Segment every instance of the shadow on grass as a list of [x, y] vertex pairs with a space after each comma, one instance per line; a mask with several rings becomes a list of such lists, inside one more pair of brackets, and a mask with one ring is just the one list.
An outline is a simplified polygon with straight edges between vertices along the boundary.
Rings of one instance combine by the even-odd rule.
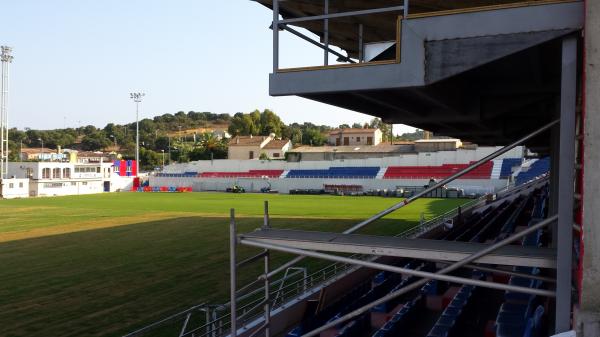
[[[227, 218], [187, 217], [64, 234], [0, 243], [0, 277], [3, 281], [0, 287], [0, 324], [4, 336], [118, 336], [177, 311], [205, 301], [217, 302], [226, 301], [228, 285], [228, 243], [229, 227]], [[357, 220], [276, 218], [271, 220], [274, 227], [339, 232], [355, 224]], [[398, 233], [409, 224], [398, 220], [381, 220], [368, 230], [373, 234]], [[238, 218], [238, 232], [248, 232], [262, 225], [262, 218]], [[240, 277], [240, 285], [253, 279], [260, 273], [260, 267], [244, 269]], [[279, 265], [291, 257], [284, 254], [273, 254], [273, 265]], [[240, 259], [257, 251], [248, 247], [239, 247]], [[325, 261], [306, 261], [311, 269], [329, 264]]]
[[[204, 302], [226, 302], [228, 292], [228, 261], [229, 219], [217, 217], [182, 217], [22, 240], [0, 243], [0, 280], [0, 324], [3, 336], [119, 336], [196, 304]], [[340, 232], [357, 223], [357, 219], [320, 219], [272, 218], [272, 227], [279, 228]], [[414, 220], [380, 219], [360, 232], [367, 234], [384, 235], [397, 234], [415, 224]], [[445, 200], [431, 201], [424, 211], [428, 214], [441, 213], [456, 206]], [[261, 226], [262, 218], [237, 218], [239, 232], [247, 232]], [[256, 278], [262, 267], [258, 264], [243, 270], [240, 276], [240, 286]], [[311, 270], [323, 267], [330, 262], [306, 259], [305, 265]], [[272, 258], [274, 267], [288, 260], [290, 255], [275, 253]], [[247, 247], [239, 247], [239, 259], [249, 256], [258, 250]]]

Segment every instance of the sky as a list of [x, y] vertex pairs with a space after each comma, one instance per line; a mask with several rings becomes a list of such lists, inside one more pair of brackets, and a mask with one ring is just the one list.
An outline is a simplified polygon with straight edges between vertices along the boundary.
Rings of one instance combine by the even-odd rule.
[[[13, 47], [14, 59], [10, 69], [9, 120], [11, 127], [45, 129], [91, 125], [101, 127], [108, 123], [127, 123], [135, 120], [135, 108], [129, 97], [130, 92], [146, 92], [141, 108], [141, 118], [182, 111], [210, 111], [216, 113], [250, 112], [255, 109], [273, 109], [286, 123], [307, 121], [335, 126], [343, 123], [366, 122], [373, 117], [296, 97], [269, 97], [268, 92], [268, 75], [272, 70], [272, 34], [268, 27], [272, 19], [272, 11], [250, 0], [231, 0], [208, 2], [204, 0], [21, 0], [3, 2], [0, 44]], [[323, 51], [287, 33], [281, 33], [280, 67], [320, 65]], [[394, 128], [396, 133], [411, 131], [409, 127], [399, 125]]]

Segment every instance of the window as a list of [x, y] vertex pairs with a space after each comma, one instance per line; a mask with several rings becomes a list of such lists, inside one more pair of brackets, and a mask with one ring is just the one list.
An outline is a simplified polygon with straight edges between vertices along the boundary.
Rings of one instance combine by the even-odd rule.
[[356, 137], [356, 141], [359, 142], [360, 142], [361, 138], [362, 137]]
[[71, 177], [71, 172], [70, 168], [64, 168], [63, 171], [63, 178], [68, 179], [72, 178]]
[[76, 186], [77, 183], [75, 182], [71, 182], [71, 186]]
[[63, 184], [61, 183], [46, 183], [42, 186], [44, 186], [44, 188], [62, 188]]
[[101, 168], [100, 167], [96, 167], [96, 173], [101, 173]]
[[249, 151], [249, 159], [253, 159], [254, 157], [254, 151]]
[[10, 183], [9, 186], [10, 189], [14, 188], [14, 183]]
[[345, 146], [349, 145], [349, 137], [344, 137], [343, 141], [344, 145], [347, 145]]
[[119, 165], [115, 165], [114, 167], [113, 165], [114, 171], [114, 172], [119, 173], [120, 171], [120, 167]]
[[336, 138], [336, 144], [334, 145], [339, 146], [340, 146], [341, 141], [340, 140], [339, 138]]
[[42, 173], [42, 179], [50, 179], [50, 168], [43, 168]]
[[82, 182], [82, 185], [85, 186], [89, 183], [86, 182]]
[[55, 179], [60, 179], [61, 177], [61, 169], [59, 168], [54, 168], [52, 171], [52, 178]]
[[23, 188], [23, 184], [21, 181], [19, 184], [19, 188]]
[[280, 157], [280, 153], [273, 153], [273, 157], [275, 158], [279, 158]]
[[373, 137], [367, 137], [367, 145], [373, 145]]
[[26, 175], [28, 178], [32, 178], [33, 176], [33, 169], [31, 168], [27, 168], [26, 171]]

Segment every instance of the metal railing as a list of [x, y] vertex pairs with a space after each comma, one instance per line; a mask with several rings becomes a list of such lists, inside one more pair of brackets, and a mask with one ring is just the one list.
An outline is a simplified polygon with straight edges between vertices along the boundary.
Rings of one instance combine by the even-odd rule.
[[[125, 335], [124, 337], [135, 337], [147, 335], [160, 328], [166, 326], [172, 330], [172, 336], [187, 337], [219, 337], [229, 334], [230, 316], [230, 302], [219, 304], [211, 304], [205, 303], [194, 306]], [[351, 264], [336, 262], [328, 265], [309, 274], [297, 269], [291, 268], [286, 269], [284, 276], [272, 282], [271, 287], [272, 308], [277, 309], [292, 299], [297, 298], [309, 290], [321, 287], [344, 275], [360, 268]], [[264, 286], [255, 287], [258, 283], [252, 282], [238, 290], [237, 317], [240, 327], [244, 327], [262, 316], [262, 311]], [[456, 208], [427, 220], [395, 235], [396, 237], [409, 238], [414, 238], [441, 225], [458, 214], [458, 208]], [[485, 196], [460, 205], [462, 212], [466, 212], [485, 200]], [[377, 258], [371, 255], [355, 254], [350, 258], [366, 261]]]
[[[279, 62], [279, 30], [284, 30], [314, 45], [323, 50], [323, 66], [329, 66], [329, 54], [337, 56], [338, 60], [353, 64], [358, 63], [363, 63], [364, 59], [364, 49], [363, 24], [358, 24], [357, 29], [357, 37], [359, 54], [357, 62], [348, 56], [340, 53], [330, 47], [329, 24], [330, 20], [339, 18], [354, 17], [379, 14], [394, 12], [401, 12], [405, 18], [408, 14], [408, 0], [404, 0], [404, 5], [379, 8], [332, 13], [330, 13], [329, 0], [323, 0], [323, 14], [311, 16], [283, 19], [279, 18], [279, 0], [273, 0], [273, 21], [271, 27], [273, 34], [273, 73], [280, 71]], [[289, 26], [312, 21], [323, 21], [323, 43], [319, 42], [300, 32]], [[399, 44], [399, 20], [396, 20], [396, 43]], [[399, 62], [400, 58], [399, 51], [400, 50], [397, 46], [394, 62]]]

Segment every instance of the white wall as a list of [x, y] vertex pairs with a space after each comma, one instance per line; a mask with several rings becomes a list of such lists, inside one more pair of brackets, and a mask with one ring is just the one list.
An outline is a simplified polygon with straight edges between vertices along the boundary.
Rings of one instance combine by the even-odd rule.
[[29, 197], [29, 179], [19, 179], [14, 178], [10, 179], [4, 179], [0, 180], [0, 197], [6, 199], [21, 198], [25, 198]]
[[[409, 154], [403, 154], [392, 157], [360, 159], [353, 159], [329, 161], [306, 161], [296, 162], [274, 161], [246, 160], [213, 160], [199, 161], [181, 164], [175, 164], [166, 166], [164, 172], [169, 173], [195, 172], [216, 171], [232, 172], [247, 171], [253, 169], [280, 169], [284, 170], [297, 169], [324, 169], [334, 166], [376, 166], [380, 167], [395, 166], [436, 166], [444, 164], [463, 164], [478, 160], [492, 153], [501, 147], [479, 147], [475, 150], [469, 150], [459, 149], [455, 151], [443, 151], [427, 153]], [[518, 158], [522, 157], [522, 147], [518, 147], [497, 158]]]
[[102, 193], [104, 189], [103, 180], [77, 180], [71, 179], [69, 180], [39, 180], [30, 182], [30, 196], [55, 196], [76, 195]]
[[[192, 186], [194, 191], [223, 191], [227, 188], [236, 184], [245, 188], [247, 192], [259, 192], [261, 188], [271, 186], [273, 190], [277, 190], [281, 193], [288, 193], [292, 189], [322, 189], [324, 184], [355, 185], [363, 185], [363, 190], [378, 189], [393, 189], [399, 187], [423, 186], [428, 184], [429, 179], [327, 179], [305, 178], [267, 179], [253, 178], [177, 178], [150, 176], [150, 186], [173, 186], [177, 187]], [[448, 187], [455, 187], [465, 190], [465, 193], [488, 193], [506, 187], [507, 180], [493, 179], [460, 179], [448, 184]]]
[[129, 191], [132, 189], [133, 185], [133, 178], [135, 177], [123, 177], [116, 175], [112, 175], [110, 179], [110, 192], [114, 192]]

